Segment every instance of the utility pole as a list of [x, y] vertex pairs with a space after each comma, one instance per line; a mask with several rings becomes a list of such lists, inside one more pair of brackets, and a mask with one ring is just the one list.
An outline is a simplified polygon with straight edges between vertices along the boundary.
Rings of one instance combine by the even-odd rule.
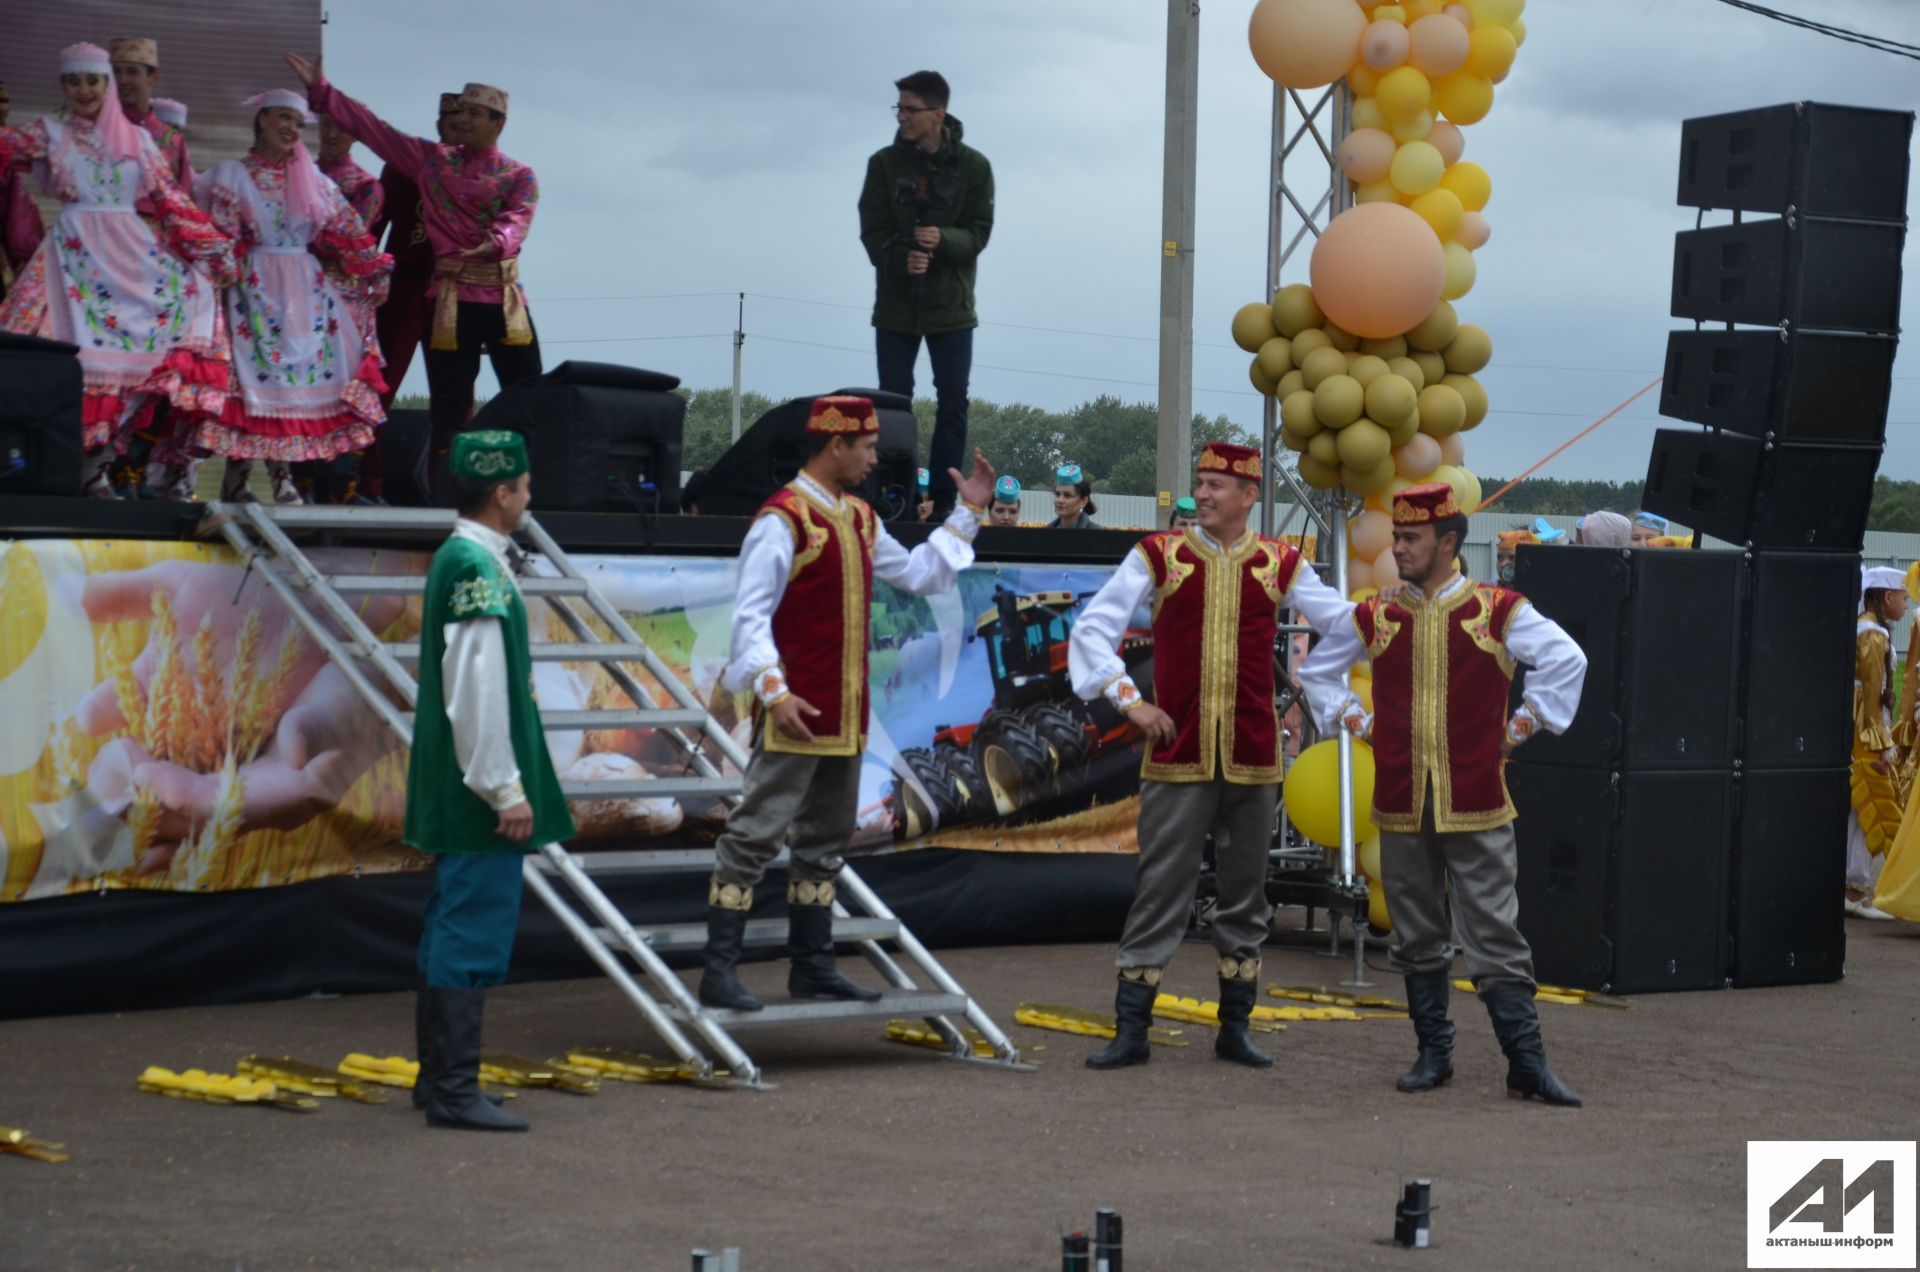
[[1192, 373], [1194, 286], [1193, 236], [1195, 231], [1199, 6], [1197, 0], [1169, 0], [1163, 166], [1163, 221], [1160, 304], [1156, 485], [1159, 506], [1164, 508], [1190, 487], [1192, 456]]
[[733, 335], [731, 418], [731, 440], [737, 443], [741, 435], [742, 394], [742, 365], [744, 341], [744, 291], [738, 294], [736, 326]]

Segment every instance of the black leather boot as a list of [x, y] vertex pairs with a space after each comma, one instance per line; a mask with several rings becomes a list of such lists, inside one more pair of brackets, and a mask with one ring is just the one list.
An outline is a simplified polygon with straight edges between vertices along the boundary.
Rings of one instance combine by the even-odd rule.
[[1455, 1028], [1448, 1015], [1450, 983], [1448, 970], [1412, 973], [1405, 976], [1407, 1002], [1418, 1042], [1418, 1055], [1411, 1069], [1397, 1080], [1396, 1087], [1403, 1092], [1414, 1092], [1432, 1089], [1446, 1083], [1453, 1075], [1451, 1059]]
[[749, 911], [709, 906], [707, 920], [708, 938], [704, 953], [705, 968], [698, 989], [698, 1000], [705, 1006], [752, 1012], [762, 1010], [763, 1004], [738, 978], [736, 969], [742, 950]]
[[789, 897], [789, 942], [791, 962], [788, 982], [790, 995], [796, 999], [825, 998], [874, 1003], [882, 998], [881, 991], [857, 985], [837, 971], [833, 946], [831, 896], [830, 891], [828, 904], [801, 904]]
[[1582, 1100], [1555, 1076], [1548, 1066], [1538, 1027], [1537, 1010], [1532, 987], [1513, 983], [1502, 983], [1483, 990], [1481, 994], [1509, 1067], [1506, 1081], [1508, 1097], [1519, 1099], [1537, 1098], [1550, 1104], [1580, 1108]]
[[1215, 1042], [1215, 1053], [1217, 1058], [1255, 1068], [1267, 1068], [1274, 1064], [1273, 1057], [1254, 1046], [1250, 1037], [1248, 1024], [1256, 996], [1257, 981], [1221, 979], [1220, 983], [1219, 1016], [1220, 1026]]
[[[416, 988], [416, 1053], [420, 1066], [411, 1094], [413, 1108], [424, 1108], [428, 1101], [428, 1092], [433, 1074], [440, 1065], [438, 1041], [430, 1026], [428, 1001], [424, 984]], [[482, 1097], [495, 1106], [503, 1105], [505, 1096], [482, 1089]]]
[[426, 1119], [430, 1126], [487, 1131], [526, 1131], [530, 1125], [527, 1120], [499, 1109], [480, 1090], [479, 1076], [485, 991], [481, 989], [428, 988], [422, 992], [437, 1061], [427, 1092]]
[[1149, 1063], [1150, 1058], [1149, 1029], [1152, 1017], [1152, 1008], [1158, 993], [1157, 985], [1121, 977], [1117, 984], [1115, 1006], [1117, 1035], [1109, 1045], [1085, 1059], [1085, 1066], [1099, 1071]]

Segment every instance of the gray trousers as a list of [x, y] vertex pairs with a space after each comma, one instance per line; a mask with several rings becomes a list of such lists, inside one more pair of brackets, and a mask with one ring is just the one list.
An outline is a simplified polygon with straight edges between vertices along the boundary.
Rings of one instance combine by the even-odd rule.
[[1218, 904], [1213, 923], [1213, 941], [1223, 961], [1254, 965], [1236, 979], [1252, 979], [1269, 926], [1270, 909], [1264, 892], [1278, 791], [1277, 786], [1232, 784], [1218, 779], [1202, 782], [1167, 782], [1142, 780], [1138, 824], [1139, 851], [1133, 897], [1124, 927], [1116, 964], [1122, 973], [1154, 973], [1129, 977], [1157, 983], [1159, 970], [1169, 963], [1188, 927], [1207, 835], [1212, 831], [1216, 840]]
[[743, 798], [731, 813], [716, 846], [715, 882], [749, 889], [758, 883], [784, 844], [791, 847], [790, 875], [795, 881], [831, 882], [840, 871], [856, 818], [861, 756], [827, 757], [768, 751], [757, 741], [743, 784]]
[[1430, 804], [1420, 834], [1381, 832], [1380, 862], [1393, 934], [1391, 957], [1396, 969], [1405, 973], [1441, 971], [1450, 967], [1449, 895], [1471, 978], [1478, 991], [1501, 982], [1535, 986], [1530, 946], [1517, 927], [1517, 852], [1512, 825], [1484, 832], [1434, 832]]

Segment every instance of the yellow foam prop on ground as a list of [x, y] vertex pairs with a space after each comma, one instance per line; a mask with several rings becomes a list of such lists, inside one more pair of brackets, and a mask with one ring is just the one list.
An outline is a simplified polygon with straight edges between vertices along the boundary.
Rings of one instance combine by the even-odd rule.
[[598, 1079], [571, 1071], [568, 1067], [503, 1053], [482, 1054], [480, 1061], [480, 1075], [482, 1079], [514, 1087], [551, 1089], [582, 1096], [598, 1094], [600, 1088]]
[[[1015, 1023], [1032, 1027], [1091, 1037], [1112, 1038], [1117, 1035], [1117, 1021], [1113, 1013], [1068, 1006], [1023, 1003], [1016, 1008]], [[1190, 1045], [1179, 1037], [1179, 1031], [1152, 1026], [1148, 1030], [1148, 1041], [1157, 1045], [1184, 1047]]]
[[1375, 1008], [1403, 1014], [1409, 1010], [1406, 1003], [1389, 997], [1341, 994], [1322, 987], [1270, 985], [1267, 990], [1268, 996], [1329, 1006], [1352, 1008]]
[[178, 1073], [159, 1066], [148, 1066], [137, 1078], [138, 1089], [144, 1092], [213, 1104], [262, 1104], [291, 1110], [308, 1111], [318, 1107], [318, 1100], [281, 1094], [275, 1082], [266, 1079], [214, 1073], [194, 1068]]
[[0, 1126], [0, 1152], [26, 1157], [49, 1163], [60, 1163], [70, 1160], [70, 1155], [64, 1152], [64, 1144], [48, 1142], [37, 1139], [24, 1129]]
[[[1537, 985], [1535, 1000], [1567, 1005], [1589, 1005], [1624, 1010], [1631, 1009], [1631, 1004], [1625, 999], [1593, 991], [1545, 985]], [[1451, 981], [1453, 988], [1468, 993], [1477, 992], [1471, 980], [1462, 978]]]
[[[923, 1021], [895, 1019], [888, 1022], [885, 1035], [889, 1040], [943, 1052], [950, 1051], [950, 1044], [941, 1034]], [[992, 1059], [997, 1055], [992, 1045], [977, 1030], [966, 1026], [961, 1032], [974, 1057]]]
[[413, 1088], [419, 1069], [418, 1063], [400, 1056], [376, 1057], [368, 1053], [348, 1053], [337, 1067], [338, 1072], [345, 1076], [381, 1085], [409, 1089]]
[[238, 1074], [273, 1081], [279, 1089], [320, 1098], [343, 1098], [363, 1103], [385, 1104], [385, 1094], [354, 1080], [343, 1081], [341, 1072], [287, 1057], [272, 1057], [255, 1054], [244, 1057], [236, 1064]]
[[666, 1061], [644, 1054], [609, 1048], [573, 1048], [565, 1056], [565, 1068], [581, 1076], [595, 1079], [639, 1083], [684, 1082], [729, 1085], [727, 1070], [716, 1070], [711, 1079], [700, 1079], [694, 1069], [678, 1062]]
[[[1208, 1000], [1161, 994], [1155, 1000], [1153, 1014], [1161, 1018], [1219, 1028], [1218, 1003]], [[1274, 1010], [1254, 1007], [1249, 1024], [1250, 1030], [1257, 1032], [1278, 1032], [1286, 1027], [1261, 1012]]]

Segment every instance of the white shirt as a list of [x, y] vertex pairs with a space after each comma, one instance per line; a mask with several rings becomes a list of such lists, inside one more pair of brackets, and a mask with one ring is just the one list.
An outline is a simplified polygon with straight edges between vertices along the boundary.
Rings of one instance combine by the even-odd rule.
[[[509, 700], [505, 691], [509, 671], [501, 620], [484, 615], [442, 626], [446, 648], [441, 661], [443, 700], [452, 729], [456, 761], [462, 771], [464, 784], [500, 812], [526, 800], [511, 737]], [[453, 534], [483, 547], [510, 581], [516, 577], [510, 560], [516, 551], [507, 537], [465, 518], [457, 520]]]
[[[1155, 582], [1142, 551], [1130, 551], [1111, 577], [1087, 603], [1074, 624], [1068, 651], [1069, 679], [1074, 692], [1086, 701], [1104, 696], [1123, 712], [1143, 699], [1116, 651], [1135, 615], [1151, 598]], [[1322, 581], [1309, 563], [1302, 560], [1289, 587], [1285, 602], [1325, 637], [1335, 625], [1348, 621], [1352, 608]], [[1190, 529], [1209, 549], [1224, 550], [1198, 526]]]
[[[1587, 664], [1586, 655], [1565, 631], [1528, 603], [1514, 610], [1505, 639], [1506, 650], [1518, 662], [1529, 667], [1523, 706], [1518, 711], [1555, 734], [1564, 733], [1574, 719], [1580, 701]], [[1311, 652], [1297, 673], [1322, 732], [1332, 733], [1358, 703], [1347, 680], [1352, 667], [1367, 656], [1358, 629], [1348, 617]], [[1456, 573], [1434, 599], [1443, 600], [1473, 584]], [[1415, 595], [1422, 595], [1417, 588], [1408, 588]]]
[[[786, 694], [780, 654], [773, 640], [772, 620], [789, 580], [795, 552], [791, 527], [785, 519], [772, 515], [757, 518], [742, 544], [731, 629], [730, 658], [722, 683], [733, 692], [752, 688], [763, 705], [770, 705]], [[904, 591], [925, 596], [953, 588], [959, 571], [974, 563], [972, 543], [979, 529], [978, 514], [957, 502], [947, 520], [910, 553], [877, 520], [872, 577]], [[837, 512], [844, 507], [844, 497], [835, 497], [802, 472], [793, 483], [825, 512]]]

